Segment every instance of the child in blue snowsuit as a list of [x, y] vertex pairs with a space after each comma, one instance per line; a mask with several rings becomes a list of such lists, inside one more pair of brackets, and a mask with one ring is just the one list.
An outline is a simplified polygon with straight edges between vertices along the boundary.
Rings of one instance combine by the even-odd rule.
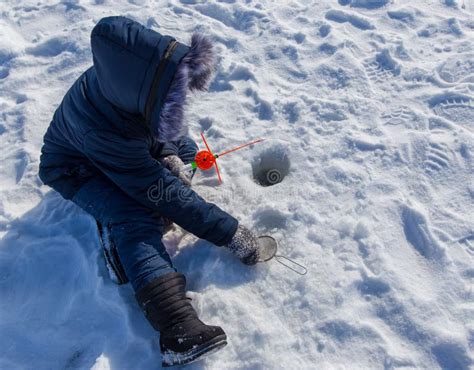
[[67, 93], [55, 113], [44, 139], [39, 174], [42, 181], [89, 213], [102, 225], [107, 227], [126, 275], [135, 290], [137, 300], [152, 326], [161, 333], [160, 342], [164, 365], [181, 364], [196, 360], [205, 353], [223, 347], [226, 343], [226, 335], [220, 327], [206, 325], [200, 321], [185, 294], [185, 277], [176, 271], [162, 241], [164, 219], [168, 219], [190, 232], [219, 246], [226, 246], [246, 264], [255, 264], [259, 258], [257, 238], [233, 217], [214, 204], [206, 202], [191, 189], [191, 175], [182, 168], [194, 159], [198, 147], [191, 139], [184, 136], [183, 112], [187, 90], [204, 90], [212, 71], [212, 45], [208, 39], [198, 34], [192, 35], [191, 46], [187, 46], [168, 36], [164, 36], [124, 17], [109, 17], [101, 20], [94, 28], [91, 35], [93, 66], [80, 76]]

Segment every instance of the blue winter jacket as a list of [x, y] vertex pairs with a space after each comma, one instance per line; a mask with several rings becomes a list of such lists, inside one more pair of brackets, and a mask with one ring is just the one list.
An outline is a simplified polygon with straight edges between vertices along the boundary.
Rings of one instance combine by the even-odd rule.
[[[174, 42], [173, 37], [161, 35], [125, 17], [109, 17], [101, 20], [92, 30], [91, 41], [94, 65], [80, 76], [67, 93], [55, 113], [52, 121], [44, 137], [39, 174], [42, 181], [56, 190], [66, 199], [70, 199], [87, 180], [94, 176], [103, 174], [137, 202], [155, 210], [190, 232], [217, 245], [227, 244], [237, 229], [237, 220], [213, 204], [207, 202], [186, 186], [156, 159], [163, 148], [160, 138], [152, 133], [151, 125], [157, 120], [165, 97], [179, 63], [189, 50], [188, 46]], [[163, 63], [167, 52], [169, 58]]]

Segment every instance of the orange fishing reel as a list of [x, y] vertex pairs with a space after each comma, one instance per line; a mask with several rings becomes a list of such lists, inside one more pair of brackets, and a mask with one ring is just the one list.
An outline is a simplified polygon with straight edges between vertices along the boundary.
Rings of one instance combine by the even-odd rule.
[[263, 141], [265, 139], [259, 139], [246, 144], [241, 145], [237, 147], [223, 152], [219, 154], [213, 154], [205, 138], [203, 133], [201, 131], [201, 136], [205, 145], [207, 150], [200, 150], [196, 155], [194, 161], [189, 164], [191, 170], [198, 169], [205, 171], [215, 167], [219, 182], [222, 183], [222, 180], [217, 162], [217, 159], [225, 155], [243, 148]]

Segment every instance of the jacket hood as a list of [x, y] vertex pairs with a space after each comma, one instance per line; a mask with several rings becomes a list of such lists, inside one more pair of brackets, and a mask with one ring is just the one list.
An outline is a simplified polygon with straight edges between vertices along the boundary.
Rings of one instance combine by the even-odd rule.
[[212, 43], [202, 35], [194, 34], [191, 39], [191, 47], [176, 41], [173, 37], [162, 35], [126, 17], [108, 17], [100, 20], [91, 33], [91, 45], [94, 65], [100, 90], [106, 99], [114, 106], [128, 113], [140, 116], [158, 140], [164, 142], [176, 140], [184, 129], [184, 110], [187, 90], [204, 90], [213, 70]]

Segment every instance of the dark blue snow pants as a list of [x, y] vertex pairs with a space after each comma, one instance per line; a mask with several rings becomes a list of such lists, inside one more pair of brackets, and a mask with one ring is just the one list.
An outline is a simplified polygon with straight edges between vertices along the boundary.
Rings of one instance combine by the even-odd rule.
[[[176, 271], [162, 242], [163, 228], [163, 219], [160, 215], [140, 204], [131, 198], [113, 183], [104, 175], [97, 175], [82, 186], [71, 200], [91, 215], [99, 222], [109, 228], [110, 238], [115, 245], [123, 268], [135, 291], [146, 285], [156, 277]], [[159, 155], [164, 156], [171, 154], [177, 154], [185, 164], [194, 160], [197, 150], [197, 145], [188, 137], [165, 146]]]

